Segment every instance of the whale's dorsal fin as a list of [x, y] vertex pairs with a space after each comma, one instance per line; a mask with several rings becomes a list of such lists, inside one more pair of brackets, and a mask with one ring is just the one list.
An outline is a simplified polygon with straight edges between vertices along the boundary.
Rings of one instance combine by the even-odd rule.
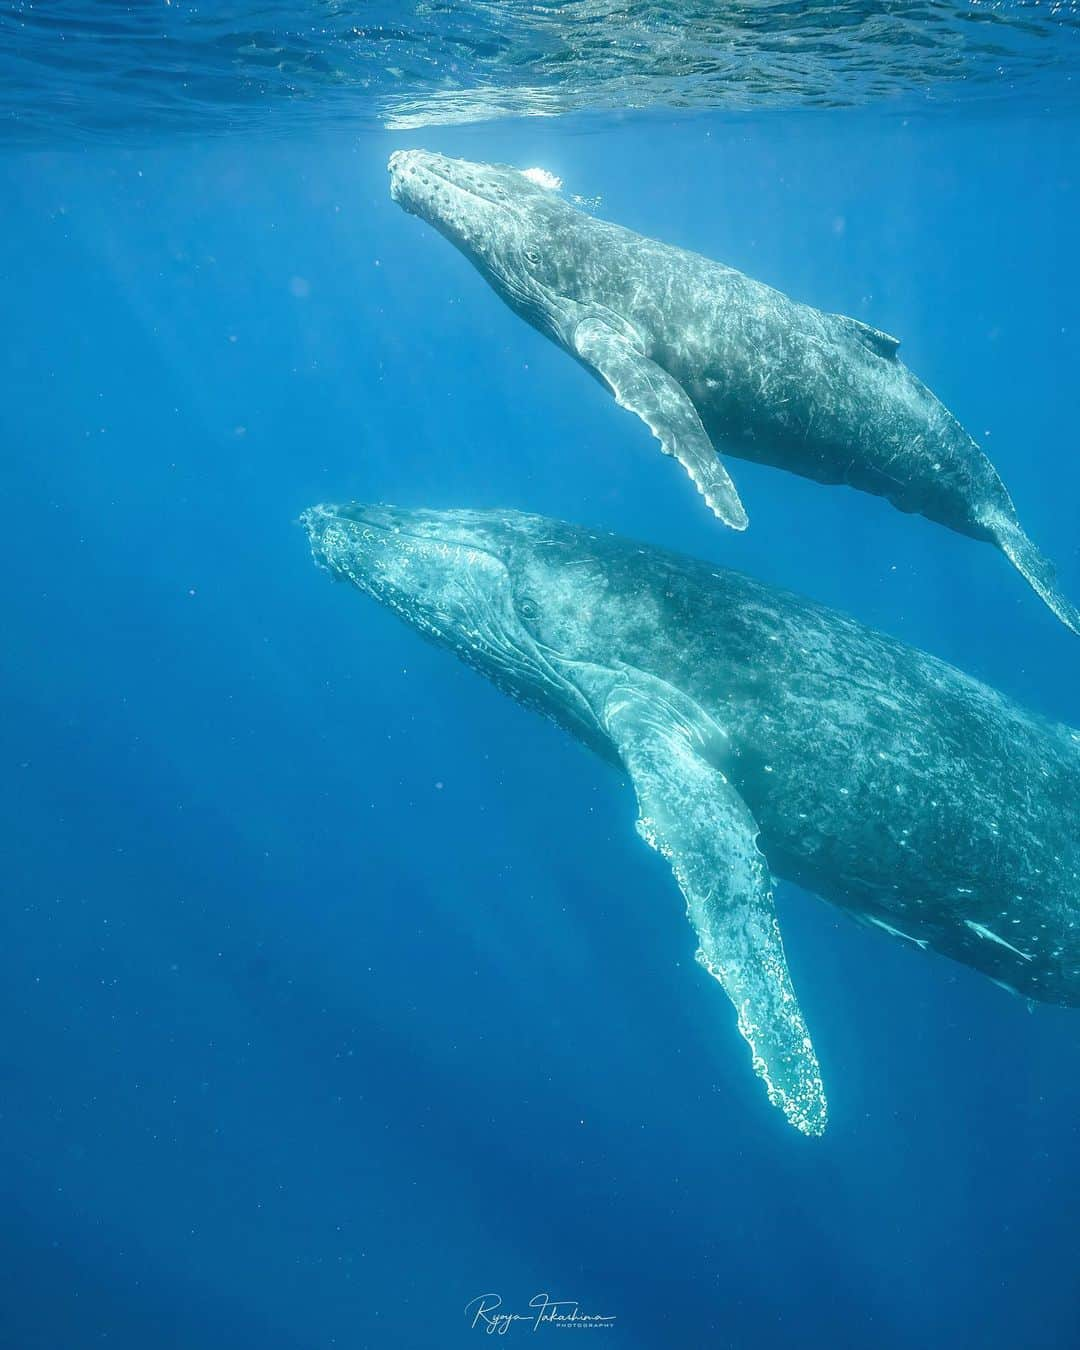
[[628, 336], [600, 317], [590, 316], [578, 323], [572, 335], [572, 348], [581, 361], [600, 376], [613, 393], [618, 404], [641, 417], [660, 442], [663, 453], [677, 457], [715, 514], [729, 527], [743, 531], [749, 522], [732, 480], [720, 460], [689, 395], [665, 370], [642, 354]]
[[803, 1133], [819, 1136], [825, 1128], [827, 1107], [817, 1059], [790, 980], [775, 910], [767, 861], [757, 847], [758, 826], [744, 801], [715, 764], [715, 747], [726, 739], [723, 732], [685, 695], [643, 672], [628, 670], [615, 673], [603, 698], [601, 718], [633, 782], [639, 804], [638, 832], [669, 860], [699, 939], [698, 962], [721, 983], [737, 1012], [739, 1030], [751, 1047], [755, 1072], [764, 1080], [770, 1100]]
[[856, 338], [871, 351], [884, 358], [894, 358], [900, 345], [900, 339], [849, 316], [837, 315], [846, 325], [850, 325]]

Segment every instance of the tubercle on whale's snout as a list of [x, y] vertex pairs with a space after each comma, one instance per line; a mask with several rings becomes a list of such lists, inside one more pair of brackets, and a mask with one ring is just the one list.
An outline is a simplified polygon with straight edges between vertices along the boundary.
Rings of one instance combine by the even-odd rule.
[[316, 566], [330, 574], [333, 580], [357, 582], [356, 568], [365, 552], [370, 552], [372, 543], [387, 534], [376, 517], [380, 508], [318, 504], [301, 513], [298, 522], [307, 532], [311, 554]]
[[312, 558], [317, 567], [329, 573], [334, 579], [338, 579], [338, 570], [333, 567], [324, 546], [324, 541], [327, 524], [333, 517], [322, 505], [316, 505], [303, 511], [296, 522], [306, 531]]
[[420, 213], [418, 204], [438, 190], [442, 177], [437, 166], [439, 158], [418, 150], [396, 150], [388, 157], [387, 166], [390, 177], [390, 194], [392, 199], [414, 214]]
[[407, 202], [404, 194], [401, 175], [394, 171], [393, 160], [391, 157], [391, 162], [389, 166], [390, 172], [390, 196], [392, 201], [407, 208]]
[[411, 161], [410, 152], [396, 149], [389, 157], [387, 167], [390, 177], [390, 195], [392, 200], [408, 211], [413, 210], [408, 189], [408, 181]]

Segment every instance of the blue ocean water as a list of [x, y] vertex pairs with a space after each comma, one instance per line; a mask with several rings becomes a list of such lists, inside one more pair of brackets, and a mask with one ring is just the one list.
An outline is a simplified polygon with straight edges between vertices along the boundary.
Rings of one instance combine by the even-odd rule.
[[752, 528], [726, 533], [643, 429], [573, 363], [508, 311], [455, 250], [388, 199], [386, 157], [401, 146], [546, 168], [620, 224], [718, 258], [823, 309], [851, 314], [902, 337], [904, 357], [988, 448], [1068, 594], [1080, 596], [1076, 108], [1018, 80], [993, 101], [861, 100], [853, 107], [651, 109], [393, 128], [305, 116], [292, 134], [138, 123], [137, 110], [114, 135], [81, 118], [0, 145], [1, 268], [8, 336], [0, 351], [0, 412], [5, 496], [2, 775], [5, 889], [0, 1060], [0, 1346], [30, 1348], [455, 1347], [478, 1343], [466, 1304], [486, 1293], [521, 1311], [541, 1291], [616, 1320], [604, 1331], [511, 1328], [509, 1338], [583, 1336], [626, 1347], [1055, 1347], [1080, 1341], [1077, 1229], [1080, 1022], [1074, 1010], [1024, 1004], [973, 972], [871, 932], [790, 885], [778, 893], [787, 952], [829, 1089], [831, 1122], [823, 1140], [803, 1140], [766, 1101], [722, 995], [693, 963], [694, 939], [667, 868], [635, 836], [633, 791], [605, 765], [313, 564], [297, 516], [316, 501], [381, 500], [416, 506], [508, 506], [614, 529], [797, 589], [950, 661], [1045, 715], [1080, 726], [1076, 644], [995, 552], [867, 497], [741, 462], [734, 466]]

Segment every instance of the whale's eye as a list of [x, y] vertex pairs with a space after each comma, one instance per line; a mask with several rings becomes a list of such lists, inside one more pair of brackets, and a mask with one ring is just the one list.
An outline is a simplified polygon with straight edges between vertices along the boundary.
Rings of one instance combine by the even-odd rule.
[[521, 616], [527, 620], [536, 620], [539, 616], [539, 607], [535, 600], [528, 596], [524, 596], [518, 603], [518, 609]]
[[530, 247], [524, 250], [523, 255], [526, 263], [531, 270], [539, 267], [541, 262], [541, 256], [538, 250]]

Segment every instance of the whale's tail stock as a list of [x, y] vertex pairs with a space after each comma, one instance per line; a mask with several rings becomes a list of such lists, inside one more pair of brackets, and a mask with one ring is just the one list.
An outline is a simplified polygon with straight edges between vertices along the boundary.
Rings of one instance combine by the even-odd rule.
[[997, 545], [1059, 620], [1074, 633], [1080, 636], [1080, 610], [1061, 594], [1056, 584], [1054, 567], [1041, 553], [1014, 518], [1002, 511], [995, 511], [985, 516], [983, 522]]

